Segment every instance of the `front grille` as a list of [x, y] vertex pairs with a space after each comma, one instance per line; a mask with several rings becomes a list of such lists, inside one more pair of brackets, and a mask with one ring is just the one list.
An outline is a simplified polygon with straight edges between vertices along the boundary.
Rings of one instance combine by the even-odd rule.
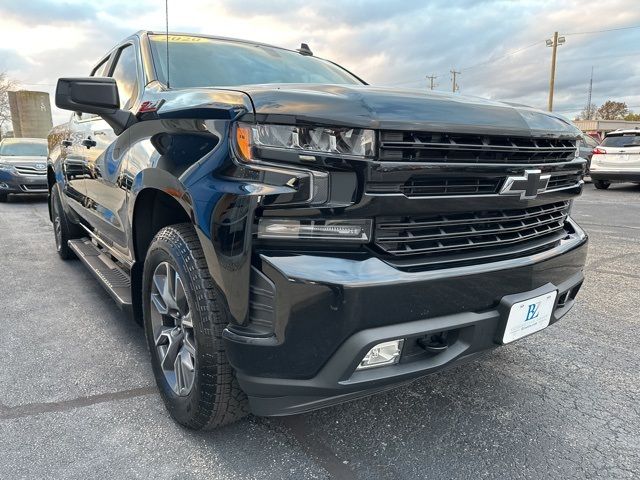
[[582, 179], [582, 173], [573, 173], [571, 174], [562, 174], [552, 175], [547, 186], [547, 190], [552, 190], [572, 187], [577, 185]]
[[22, 190], [27, 192], [38, 191], [36, 192], [47, 191], [49, 186], [45, 183], [41, 184], [39, 184], [21, 185]]
[[457, 163], [539, 164], [569, 162], [575, 158], [576, 146], [575, 139], [567, 138], [563, 139], [549, 138], [443, 133], [414, 132], [382, 131], [380, 135], [379, 161]]
[[[457, 177], [453, 176], [447, 177], [417, 176], [404, 183], [384, 182], [369, 182], [367, 186], [367, 193], [374, 194], [394, 194], [401, 193], [408, 197], [428, 197], [451, 196], [480, 195], [487, 195], [498, 194], [507, 176], [481, 176], [475, 177], [471, 176]], [[577, 187], [582, 177], [582, 173], [552, 173], [547, 190]]]
[[17, 165], [16, 167], [15, 165], [15, 170], [19, 173], [23, 175], [30, 175], [45, 176], [46, 174], [46, 170], [44, 169], [38, 169], [34, 166], [24, 165]]
[[480, 251], [483, 255], [493, 249], [500, 249], [535, 242], [536, 247], [542, 245], [541, 240], [547, 240], [550, 245], [566, 235], [564, 228], [569, 208], [569, 202], [557, 202], [551, 204], [523, 209], [495, 211], [482, 211], [436, 215], [422, 218], [404, 217], [386, 217], [376, 219], [375, 243], [383, 252], [394, 257], [415, 255], [432, 256], [455, 255]]

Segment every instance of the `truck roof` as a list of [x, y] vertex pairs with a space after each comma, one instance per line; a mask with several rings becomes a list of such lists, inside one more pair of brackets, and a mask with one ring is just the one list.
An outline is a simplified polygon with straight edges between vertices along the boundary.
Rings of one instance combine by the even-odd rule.
[[[296, 53], [296, 50], [256, 41], [229, 37], [217, 36], [199, 33], [173, 32], [168, 32], [168, 36], [183, 36], [196, 37], [240, 43], [248, 44], [256, 46], [261, 46], [291, 51]], [[136, 33], [136, 35], [159, 35], [166, 36], [167, 32], [163, 31], [141, 30]]]

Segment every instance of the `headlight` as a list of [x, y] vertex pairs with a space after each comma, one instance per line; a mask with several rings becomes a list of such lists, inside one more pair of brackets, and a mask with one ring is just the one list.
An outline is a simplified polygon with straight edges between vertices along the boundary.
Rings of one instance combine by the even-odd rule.
[[290, 153], [297, 153], [302, 161], [316, 159], [304, 157], [316, 155], [327, 156], [331, 155], [361, 158], [369, 158], [375, 155], [375, 134], [373, 130], [366, 129], [339, 127], [331, 128], [325, 127], [264, 124], [252, 124], [238, 123], [236, 130], [236, 141], [239, 152], [245, 161], [251, 161], [258, 157], [256, 149], [277, 150]]
[[14, 167], [12, 164], [0, 163], [0, 170], [7, 171], [11, 171], [15, 168]]

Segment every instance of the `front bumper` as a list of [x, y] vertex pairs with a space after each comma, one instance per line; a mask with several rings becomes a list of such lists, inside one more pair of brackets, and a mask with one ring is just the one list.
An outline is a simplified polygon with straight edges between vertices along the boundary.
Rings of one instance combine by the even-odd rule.
[[[574, 224], [575, 233], [554, 249], [526, 257], [494, 263], [415, 273], [402, 272], [375, 258], [355, 260], [307, 255], [261, 254], [261, 270], [274, 286], [274, 336], [255, 337], [231, 326], [224, 333], [227, 354], [254, 413], [260, 415], [286, 415], [304, 412], [384, 390], [447, 367], [470, 360], [499, 345], [499, 339], [510, 304], [553, 290], [559, 291], [551, 323], [560, 319], [572, 306], [583, 279], [582, 271], [586, 256], [587, 236]], [[405, 343], [400, 364], [361, 371], [354, 371], [368, 350], [377, 343], [404, 337]], [[418, 348], [418, 339], [427, 335], [447, 331], [450, 345], [445, 350], [434, 355]]]
[[21, 175], [12, 171], [0, 170], [0, 194], [16, 193], [25, 194], [41, 194], [48, 192], [46, 175]]

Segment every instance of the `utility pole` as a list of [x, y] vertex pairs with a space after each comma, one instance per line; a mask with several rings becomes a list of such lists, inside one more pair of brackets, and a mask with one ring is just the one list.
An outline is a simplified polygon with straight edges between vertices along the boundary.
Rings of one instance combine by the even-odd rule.
[[437, 86], [435, 83], [435, 79], [438, 77], [434, 75], [429, 76], [428, 74], [426, 77], [430, 82], [430, 90], [434, 90], [435, 86]]
[[456, 82], [456, 76], [462, 73], [460, 71], [450, 70], [450, 72], [452, 75], [452, 92], [454, 93], [457, 91], [459, 91], [459, 86]]
[[548, 106], [548, 111], [552, 112], [553, 106], [553, 101], [555, 78], [556, 65], [557, 49], [558, 45], [565, 43], [565, 37], [559, 35], [557, 31], [555, 31], [552, 39], [546, 39], [546, 47], [552, 47], [552, 55], [551, 70], [549, 91]]

